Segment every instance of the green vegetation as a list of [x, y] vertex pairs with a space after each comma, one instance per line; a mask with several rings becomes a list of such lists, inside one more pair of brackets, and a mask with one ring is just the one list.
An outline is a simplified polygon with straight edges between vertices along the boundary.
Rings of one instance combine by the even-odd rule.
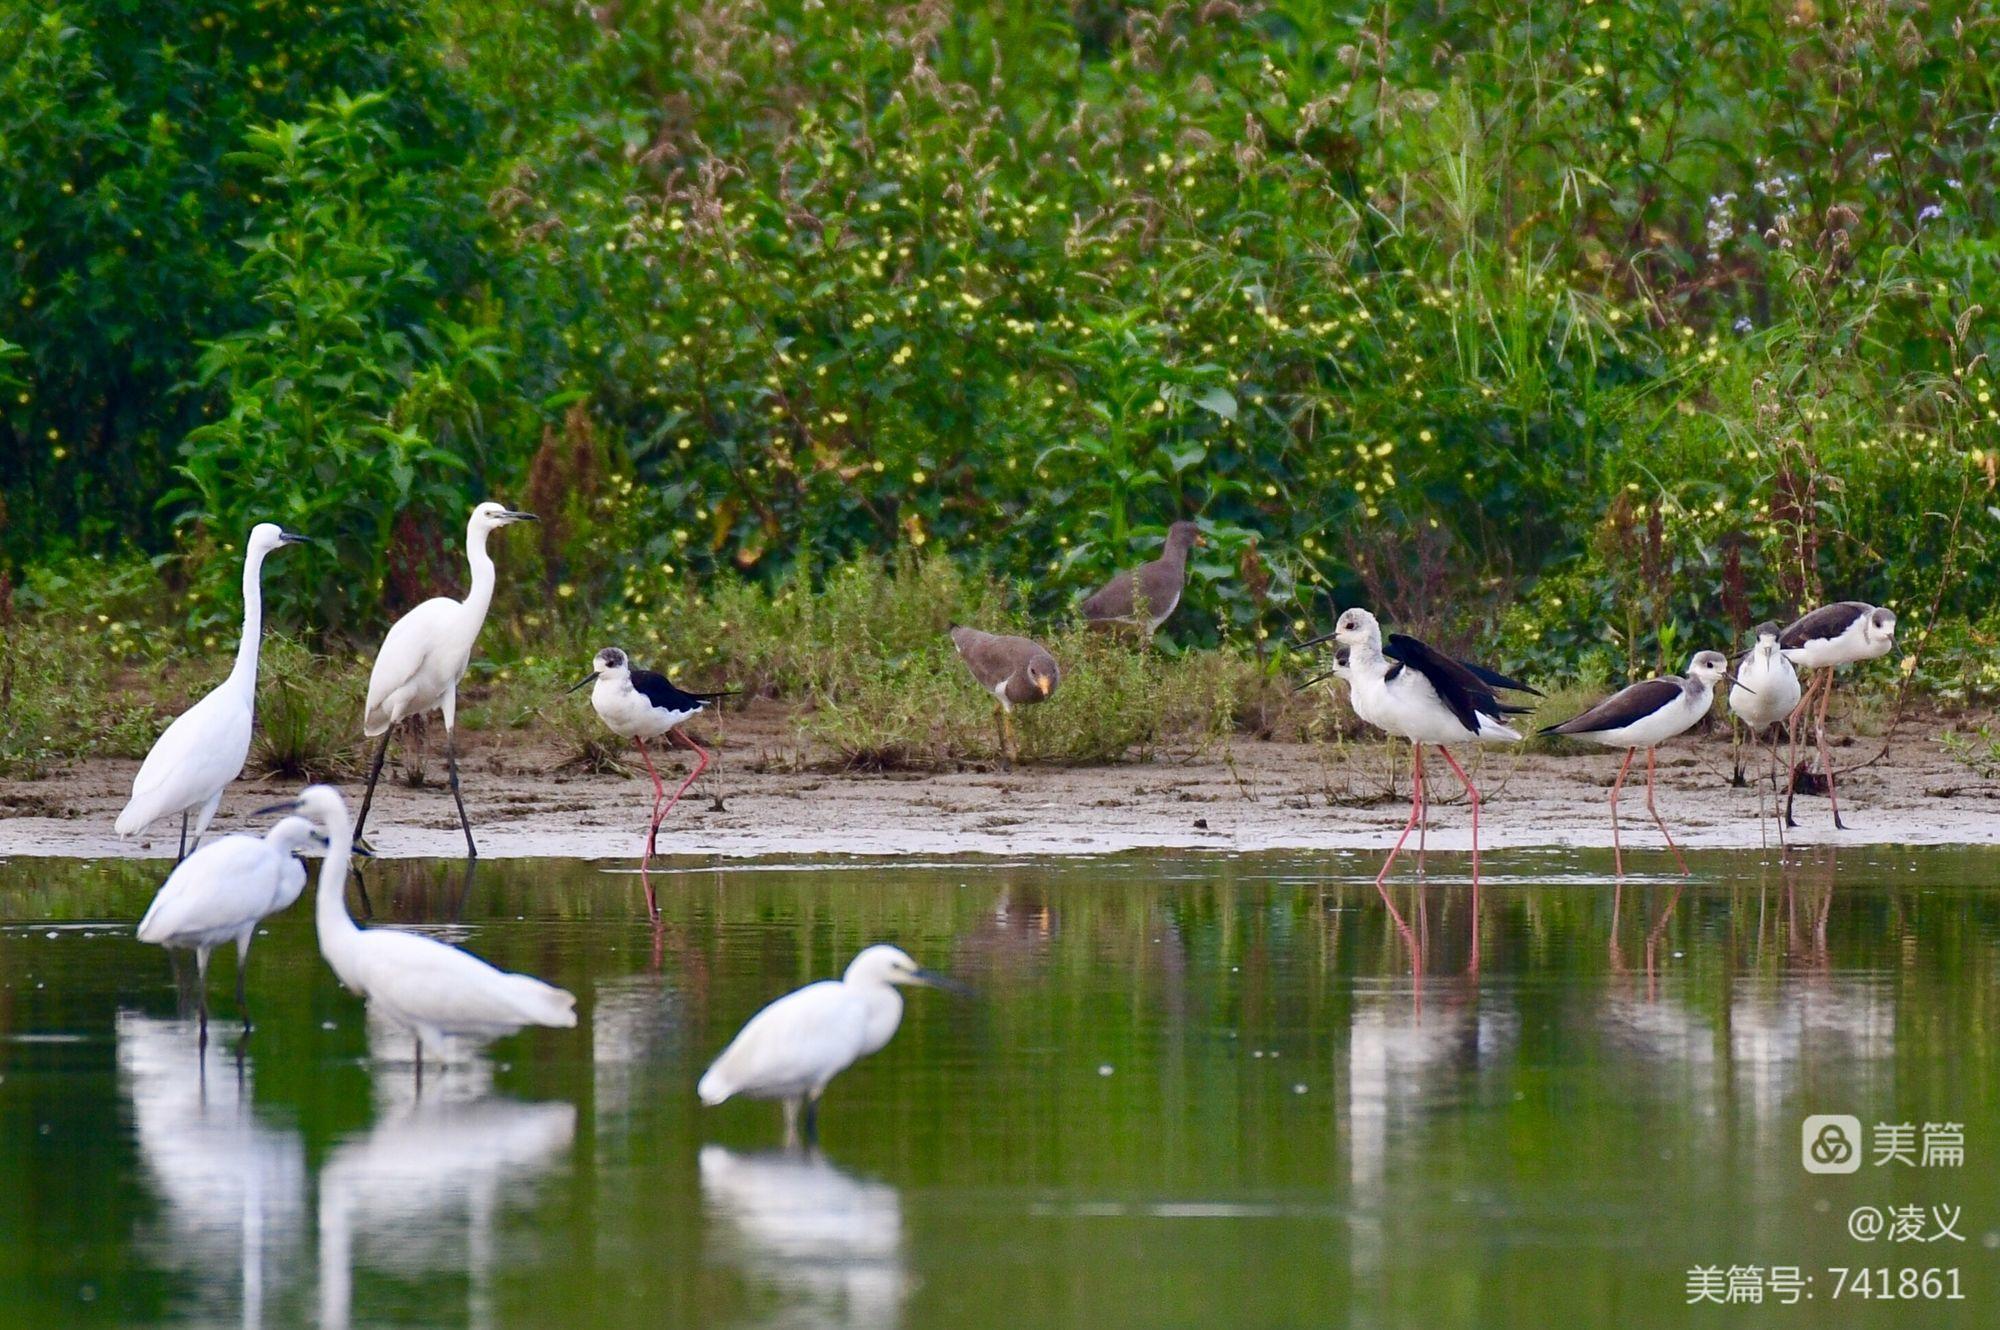
[[[503, 550], [502, 671], [607, 637], [766, 692], [820, 702], [819, 736], [845, 749], [843, 712], [945, 671], [934, 602], [899, 626], [857, 622], [841, 598], [892, 565], [956, 570], [963, 611], [1041, 625], [1188, 514], [1211, 535], [1171, 636], [1229, 656], [1128, 662], [1065, 691], [1108, 690], [1088, 722], [1043, 715], [1022, 732], [1071, 755], [1145, 742], [1118, 690], [1159, 685], [1117, 670], [1203, 671], [1209, 733], [1274, 686], [1262, 645], [1351, 602], [1452, 642], [1505, 634], [1507, 664], [1537, 677], [1624, 678], [1823, 598], [1858, 595], [1902, 611], [1914, 685], [1960, 700], [2000, 688], [1991, 533], [2000, 516], [2000, 405], [1994, 402], [2000, 19], [1981, 6], [1385, 3], [843, 4], [732, 0], [596, 8], [557, 3], [62, 0], [0, 16], [0, 588], [44, 642], [9, 641], [6, 669], [41, 673], [64, 641], [112, 660], [64, 670], [69, 683], [212, 652], [236, 619], [234, 542], [260, 517], [321, 537], [267, 577], [274, 624], [345, 663], [400, 609], [463, 578], [456, 546], [469, 503], [496, 493], [551, 520]], [[981, 717], [916, 700], [890, 749], [975, 751]], [[18, 686], [4, 705], [10, 765], [34, 764], [26, 735], [59, 700]], [[304, 711], [272, 761], [335, 762]]]

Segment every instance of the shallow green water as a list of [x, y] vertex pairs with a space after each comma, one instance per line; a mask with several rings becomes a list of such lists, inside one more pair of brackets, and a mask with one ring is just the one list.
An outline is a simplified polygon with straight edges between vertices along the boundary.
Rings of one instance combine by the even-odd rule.
[[[318, 958], [305, 906], [273, 921], [251, 955], [251, 1000], [261, 1025], [238, 1069], [226, 1020], [203, 1065], [163, 955], [130, 939], [160, 866], [20, 860], [0, 864], [0, 1312], [6, 1324], [561, 1325], [1994, 1324], [2000, 1257], [2000, 854], [1878, 849], [1818, 857], [1787, 872], [1750, 855], [1693, 855], [1694, 882], [1605, 882], [1597, 855], [1506, 853], [1478, 904], [1458, 880], [1376, 894], [1365, 856], [1135, 857], [1079, 862], [744, 866], [658, 874], [666, 925], [645, 925], [634, 878], [566, 862], [489, 862], [466, 890], [455, 864], [375, 864], [368, 879], [377, 921], [461, 921], [445, 934], [579, 993], [580, 1029], [519, 1035], [413, 1090], [406, 1044], [370, 1027]], [[757, 1005], [885, 938], [978, 987], [977, 1002], [919, 990], [895, 1042], [834, 1084], [817, 1158], [781, 1155], [775, 1105], [698, 1106], [692, 1086], [706, 1062]], [[1804, 1114], [1964, 1124], [1962, 1168], [1885, 1166], [1824, 1178], [1801, 1169]], [[1785, 1310], [1685, 1306], [1689, 1266], [1800, 1266], [1813, 1300]], [[1830, 1267], [1958, 1269], [1959, 1302], [1835, 1300]], [[1959, 1241], [1857, 1243], [1845, 1230], [1854, 1206], [1957, 1206]], [[231, 1012], [231, 961], [211, 976], [219, 1013]]]

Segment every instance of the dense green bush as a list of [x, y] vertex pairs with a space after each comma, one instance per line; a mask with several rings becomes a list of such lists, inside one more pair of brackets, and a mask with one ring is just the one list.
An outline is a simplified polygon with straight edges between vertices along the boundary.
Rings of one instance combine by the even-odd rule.
[[[155, 66], [168, 18], [109, 0], [1, 21], [0, 198], [0, 339], [23, 347], [5, 414], [6, 557], [19, 564], [64, 538], [165, 548], [165, 517], [204, 562], [255, 513], [326, 526], [339, 555], [308, 564], [320, 626], [367, 640], [380, 612], [457, 575], [439, 556], [467, 503], [500, 489], [567, 506], [535, 558], [537, 585], [593, 605], [666, 603], [687, 578], [822, 594], [811, 578], [857, 552], [941, 548], [1020, 587], [1037, 618], [1153, 546], [1168, 519], [1198, 514], [1212, 537], [1175, 636], [1264, 638], [1352, 599], [1447, 636], [1504, 623], [1525, 668], [1626, 673], [1826, 595], [1858, 595], [1962, 621], [2000, 595], [1987, 544], [1995, 522], [1995, 134], [2000, 21], [1978, 7], [1548, 3], [905, 3], [730, 0], [595, 7], [418, 0], [305, 25], [288, 4], [168, 7], [200, 39]], [[152, 116], [176, 84], [214, 87], [197, 122], [146, 148]], [[141, 250], [106, 229], [114, 203], [154, 238]], [[196, 622], [230, 579], [195, 571]], [[152, 514], [177, 465], [186, 493]]]

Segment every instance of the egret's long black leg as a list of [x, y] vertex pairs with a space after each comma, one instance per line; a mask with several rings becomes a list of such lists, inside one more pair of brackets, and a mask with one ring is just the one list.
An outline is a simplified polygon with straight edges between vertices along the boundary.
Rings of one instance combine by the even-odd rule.
[[247, 1006], [246, 984], [247, 952], [240, 950], [236, 976], [236, 997], [243, 1026], [243, 1034], [246, 1039], [252, 1031], [253, 1027]]
[[372, 762], [362, 805], [354, 829], [354, 839], [358, 842], [361, 838], [372, 803], [372, 798], [383, 767], [390, 738], [394, 728], [393, 723], [383, 734]]
[[802, 1134], [805, 1145], [816, 1145], [818, 1141], [817, 1119], [819, 1099], [817, 1093], [806, 1096], [803, 1111]]
[[180, 839], [176, 862], [177, 864], [185, 859], [187, 854], [187, 840], [190, 814], [189, 810], [184, 810], [181, 823]]
[[455, 727], [446, 727], [446, 744], [450, 787], [457, 807], [465, 837], [469, 859], [477, 859], [477, 850], [470, 827], [469, 821], [463, 801], [455, 747]]

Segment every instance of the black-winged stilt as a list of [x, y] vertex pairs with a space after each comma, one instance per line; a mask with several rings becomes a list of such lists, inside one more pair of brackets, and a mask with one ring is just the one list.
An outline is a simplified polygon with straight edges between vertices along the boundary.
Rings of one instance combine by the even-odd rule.
[[[1816, 690], [1819, 706], [1813, 723], [1835, 827], [1845, 830], [1838, 807], [1833, 761], [1826, 737], [1825, 724], [1838, 666], [1879, 658], [1893, 647], [1897, 620], [1894, 611], [1857, 601], [1842, 601], [1816, 609], [1784, 628], [1778, 641], [1784, 654], [1795, 666], [1818, 672], [1798, 707], [1801, 721], [1811, 709]], [[1786, 825], [1797, 826], [1792, 814], [1797, 781], [1797, 723], [1793, 724], [1792, 765], [1788, 786], [1785, 816]]]
[[1187, 555], [1192, 548], [1206, 541], [1193, 521], [1176, 521], [1169, 527], [1161, 557], [1120, 573], [1080, 604], [1085, 621], [1093, 628], [1107, 629], [1128, 628], [1149, 639], [1175, 610], [1185, 587]]
[[[1748, 726], [1755, 741], [1768, 739], [1771, 761], [1771, 782], [1775, 799], [1777, 769], [1781, 761], [1776, 727], [1792, 717], [1801, 699], [1801, 687], [1796, 671], [1779, 646], [1782, 628], [1773, 620], [1754, 628], [1754, 645], [1740, 658], [1736, 671], [1738, 682], [1733, 685], [1727, 699], [1730, 710]], [[1760, 828], [1763, 816], [1764, 794], [1759, 790]], [[1780, 845], [1784, 845], [1784, 823], [1779, 824]]]
[[443, 713], [449, 780], [470, 857], [478, 856], [464, 805], [455, 751], [455, 688], [466, 672], [495, 588], [496, 571], [485, 545], [490, 531], [521, 521], [538, 521], [534, 514], [510, 510], [491, 500], [475, 507], [468, 521], [466, 543], [471, 575], [471, 588], [463, 601], [441, 596], [419, 604], [390, 627], [372, 668], [364, 717], [364, 735], [380, 737], [354, 833], [357, 843], [365, 826], [393, 728], [406, 718], [437, 708]]
[[954, 624], [948, 632], [956, 650], [977, 682], [997, 699], [995, 713], [1004, 754], [1010, 762], [1018, 760], [1018, 746], [1010, 723], [1013, 706], [1038, 704], [1053, 695], [1061, 680], [1060, 666], [1050, 651], [1031, 639], [1022, 636], [998, 635]]
[[[708, 708], [710, 703], [732, 694], [727, 692], [693, 693], [679, 688], [659, 672], [633, 668], [626, 652], [613, 646], [597, 652], [590, 672], [568, 688], [571, 693], [594, 683], [591, 700], [594, 709], [612, 733], [634, 740], [655, 786], [654, 811], [641, 864], [642, 872], [657, 849], [657, 832], [664, 818], [710, 762], [710, 754], [678, 727]], [[676, 741], [698, 755], [696, 764], [669, 800], [644, 740], [664, 736], [670, 745]], [[657, 904], [648, 882], [649, 912], [657, 919]]]
[[1698, 651], [1691, 657], [1686, 677], [1666, 676], [1635, 683], [1572, 719], [1542, 728], [1541, 733], [1565, 735], [1628, 751], [1611, 788], [1610, 804], [1617, 877], [1622, 878], [1622, 854], [1618, 826], [1618, 797], [1634, 756], [1642, 748], [1646, 751], [1647, 806], [1685, 877], [1689, 873], [1684, 859], [1657, 811], [1655, 800], [1655, 752], [1657, 745], [1692, 728], [1709, 712], [1717, 682], [1724, 679], [1743, 686], [1728, 673], [1727, 660], [1719, 651]]
[[1361, 719], [1389, 733], [1409, 739], [1414, 747], [1411, 815], [1376, 879], [1380, 886], [1426, 808], [1423, 757], [1424, 745], [1435, 746], [1465, 787], [1471, 804], [1473, 883], [1479, 884], [1478, 824], [1481, 796], [1474, 782], [1448, 751], [1448, 743], [1518, 741], [1523, 737], [1507, 725], [1507, 718], [1532, 709], [1500, 702], [1495, 688], [1537, 694], [1535, 689], [1482, 666], [1448, 658], [1412, 636], [1391, 633], [1385, 645], [1377, 619], [1367, 610], [1352, 608], [1341, 613], [1332, 632], [1300, 644], [1304, 648], [1335, 640], [1345, 653], [1332, 670], [1348, 679], [1353, 710]]
[[178, 860], [188, 857], [190, 821], [196, 846], [218, 808], [223, 790], [244, 770], [252, 739], [261, 630], [261, 570], [266, 555], [281, 546], [309, 540], [269, 522], [254, 526], [246, 543], [242, 580], [244, 618], [234, 665], [226, 679], [173, 721], [153, 744], [134, 779], [130, 800], [115, 821], [118, 836], [128, 838], [158, 820], [178, 814], [182, 822]]

